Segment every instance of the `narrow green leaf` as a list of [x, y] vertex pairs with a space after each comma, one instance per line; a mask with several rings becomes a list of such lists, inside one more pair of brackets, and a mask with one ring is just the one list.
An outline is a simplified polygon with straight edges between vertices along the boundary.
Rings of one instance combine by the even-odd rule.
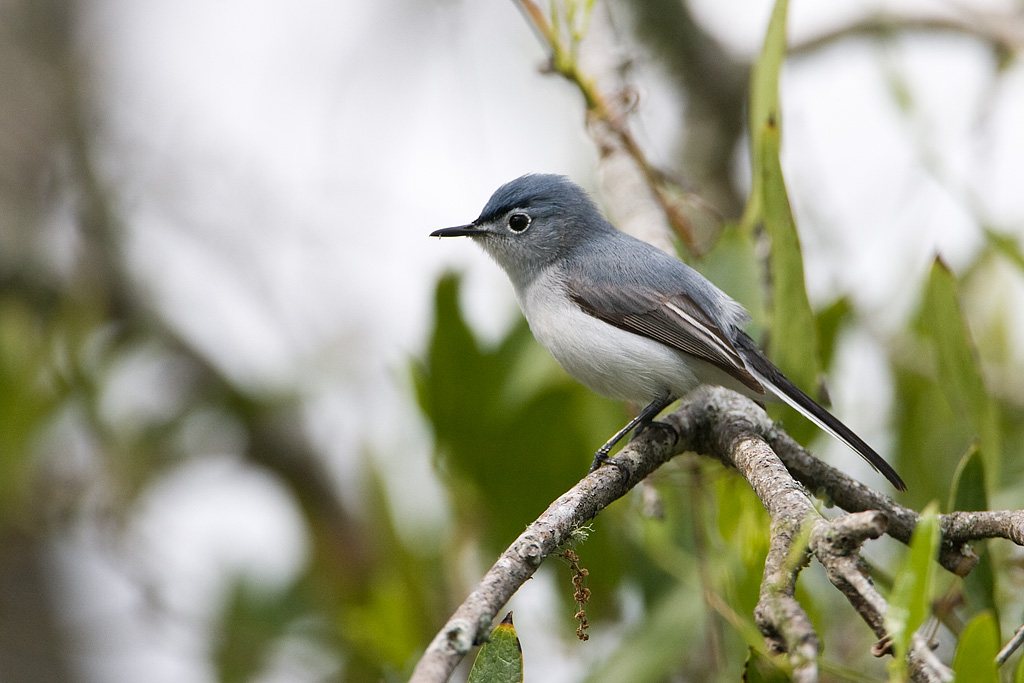
[[752, 69], [749, 113], [750, 146], [752, 177], [751, 193], [740, 226], [749, 232], [761, 218], [763, 194], [761, 190], [763, 165], [761, 136], [767, 124], [778, 126], [780, 122], [780, 113], [778, 101], [779, 74], [787, 49], [786, 30], [788, 0], [777, 0], [769, 24], [761, 54]]
[[988, 499], [985, 486], [984, 465], [980, 449], [977, 444], [973, 444], [967, 451], [959, 463], [954, 474], [947, 510], [976, 511], [988, 510]]
[[988, 477], [997, 478], [1001, 449], [1001, 439], [996, 409], [985, 388], [974, 346], [958, 302], [958, 284], [954, 275], [940, 259], [936, 259], [931, 270], [925, 297], [923, 322], [935, 345], [938, 379], [946, 398], [955, 414], [966, 416], [981, 442], [982, 452], [988, 460]]
[[779, 75], [787, 50], [786, 24], [789, 0], [776, 0], [761, 53], [752, 70], [749, 121], [751, 154], [752, 190], [739, 227], [748, 233], [760, 221], [764, 222], [771, 241], [770, 275], [772, 284], [770, 325], [772, 358], [795, 383], [813, 393], [821, 368], [813, 314], [807, 299], [799, 241], [788, 198], [779, 158], [781, 142], [781, 115], [778, 95]]
[[793, 680], [791, 676], [774, 661], [769, 657], [749, 646], [747, 659], [744, 665], [743, 679], [744, 683], [787, 683]]
[[[751, 85], [750, 128], [754, 143], [759, 142], [759, 133], [768, 122], [779, 122], [779, 102], [778, 93], [779, 75], [785, 58], [787, 47], [787, 28], [788, 0], [777, 0], [770, 19], [761, 53], [753, 68]], [[752, 150], [759, 146], [752, 143]]]
[[822, 366], [826, 368], [830, 367], [835, 350], [840, 330], [845, 320], [852, 310], [851, 302], [845, 297], [837, 300], [827, 308], [821, 311], [816, 315], [817, 329]]
[[487, 542], [501, 548], [521, 532], [523, 519], [529, 519], [583, 475], [596, 447], [626, 420], [620, 404], [598, 397], [571, 380], [533, 338], [524, 320], [520, 320], [496, 346], [478, 341], [459, 310], [459, 278], [446, 275], [437, 285], [435, 326], [422, 359], [412, 364], [421, 407], [433, 430], [436, 444], [436, 464], [449, 487], [456, 509], [487, 527]]
[[[985, 484], [985, 475], [984, 460], [977, 444], [973, 444], [964, 455], [955, 471], [947, 510], [972, 511], [981, 511], [990, 509]], [[989, 610], [995, 615], [998, 635], [998, 604], [995, 598], [996, 578], [987, 541], [979, 540], [974, 544], [980, 556], [978, 564], [964, 579], [964, 591], [971, 607], [974, 611]]]
[[764, 222], [771, 241], [770, 267], [772, 286], [772, 302], [770, 328], [771, 354], [773, 360], [792, 381], [812, 395], [820, 373], [820, 357], [817, 340], [816, 322], [807, 297], [799, 238], [791, 211], [779, 157], [780, 135], [778, 127], [768, 122], [763, 131], [762, 143], [763, 199]]
[[893, 680], [903, 680], [906, 676], [906, 657], [912, 636], [929, 615], [934, 592], [936, 558], [939, 541], [938, 506], [934, 502], [928, 505], [921, 515], [911, 541], [910, 548], [896, 575], [888, 612], [885, 617], [886, 628], [892, 639], [895, 655], [889, 666]]
[[476, 658], [468, 679], [468, 683], [523, 683], [523, 662], [522, 649], [512, 621], [512, 612], [509, 612], [501, 623], [491, 632], [489, 641], [482, 646]]
[[[755, 240], [753, 236], [740, 230], [733, 224], [724, 229], [711, 249], [702, 256], [699, 271], [746, 307], [753, 319], [753, 326], [763, 328], [767, 319], [765, 308], [765, 292], [760, 274], [761, 262], [756, 252]], [[757, 338], [756, 332], [751, 333]]]
[[984, 232], [985, 237], [990, 247], [1006, 258], [1021, 271], [1024, 272], [1024, 252], [1016, 238], [1010, 235], [996, 232], [987, 228]]
[[914, 349], [910, 361], [918, 364], [914, 368], [907, 362], [896, 361], [892, 366], [894, 385], [896, 392], [893, 403], [894, 410], [891, 420], [897, 439], [892, 452], [899, 454], [899, 469], [913, 478], [909, 496], [913, 507], [920, 507], [933, 498], [948, 496], [951, 474], [964, 453], [976, 439], [965, 420], [954, 414], [927, 362], [928, 354], [925, 348]]
[[959, 681], [969, 681], [973, 683], [998, 683], [1000, 679], [995, 659], [1000, 647], [995, 615], [989, 611], [984, 611], [969, 621], [960, 636], [953, 663], [953, 669]]
[[957, 283], [954, 275], [940, 259], [935, 259], [930, 273], [925, 302], [925, 321], [936, 345], [939, 376], [946, 387], [947, 397], [956, 411], [970, 415], [976, 424], [981, 421], [976, 414], [980, 406], [986, 403], [987, 395], [980, 375], [977, 371], [976, 364], [957, 298]]

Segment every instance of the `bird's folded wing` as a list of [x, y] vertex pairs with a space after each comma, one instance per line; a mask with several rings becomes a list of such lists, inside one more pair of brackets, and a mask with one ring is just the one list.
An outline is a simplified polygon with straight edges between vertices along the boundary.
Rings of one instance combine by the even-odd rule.
[[685, 294], [680, 292], [667, 296], [638, 284], [610, 287], [603, 283], [574, 278], [566, 284], [570, 298], [588, 314], [626, 331], [652, 339], [696, 357], [717, 367], [758, 394], [764, 394], [764, 388], [747, 368], [742, 358], [729, 337], [701, 307]]

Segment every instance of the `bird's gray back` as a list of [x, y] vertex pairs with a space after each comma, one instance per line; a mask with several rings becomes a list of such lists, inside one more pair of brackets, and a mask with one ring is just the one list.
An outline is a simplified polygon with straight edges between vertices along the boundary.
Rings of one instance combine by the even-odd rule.
[[595, 297], [611, 312], [617, 312], [624, 315], [651, 308], [653, 303], [659, 303], [667, 296], [684, 296], [692, 300], [710, 319], [713, 323], [731, 338], [733, 328], [741, 328], [750, 318], [745, 309], [690, 266], [645, 242], [613, 228], [609, 231], [603, 230], [576, 245], [572, 255], [563, 262], [569, 280], [588, 290], [591, 297]]

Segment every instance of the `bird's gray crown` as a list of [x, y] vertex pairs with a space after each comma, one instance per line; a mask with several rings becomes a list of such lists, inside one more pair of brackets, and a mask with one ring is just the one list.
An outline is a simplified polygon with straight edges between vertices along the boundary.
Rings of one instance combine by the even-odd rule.
[[582, 245], [602, 234], [606, 235], [618, 232], [604, 218], [584, 190], [564, 176], [549, 174], [529, 174], [504, 184], [495, 191], [476, 220], [469, 225], [435, 231], [436, 236], [470, 236], [502, 266], [519, 292], [543, 270], [566, 258]]
[[482, 224], [493, 220], [516, 208], [535, 210], [538, 215], [555, 214], [567, 217], [599, 216], [599, 212], [585, 191], [565, 176], [553, 174], [528, 174], [504, 184], [495, 191], [476, 220], [475, 224]]

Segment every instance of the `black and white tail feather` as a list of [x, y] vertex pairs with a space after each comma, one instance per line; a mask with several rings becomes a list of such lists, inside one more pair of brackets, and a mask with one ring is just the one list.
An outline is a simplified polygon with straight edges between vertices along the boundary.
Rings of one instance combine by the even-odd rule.
[[760, 352], [748, 335], [741, 332], [737, 337], [738, 346], [748, 368], [758, 381], [784, 402], [796, 410], [817, 426], [841, 441], [858, 454], [879, 472], [899, 490], [906, 490], [906, 484], [892, 466], [887, 462], [862, 439], [843, 423], [811, 398], [784, 375]]

